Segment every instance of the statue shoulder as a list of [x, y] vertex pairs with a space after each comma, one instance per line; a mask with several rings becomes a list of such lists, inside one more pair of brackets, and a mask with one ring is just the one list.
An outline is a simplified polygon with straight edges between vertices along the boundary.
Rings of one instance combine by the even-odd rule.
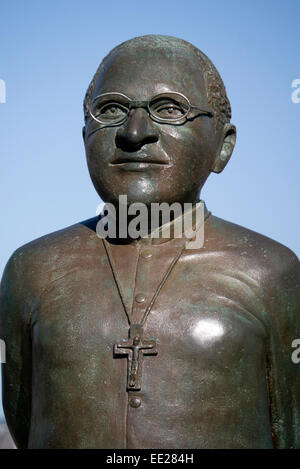
[[57, 275], [70, 267], [72, 260], [84, 255], [86, 249], [92, 249], [95, 244], [99, 245], [99, 239], [96, 233], [96, 225], [98, 218], [95, 217], [43, 236], [28, 243], [17, 249], [11, 256], [4, 271], [1, 284], [3, 289], [4, 284], [8, 282], [20, 282], [26, 288], [42, 289], [44, 283], [51, 281], [51, 276]]
[[225, 254], [234, 259], [235, 264], [241, 266], [241, 268], [251, 270], [256, 272], [257, 277], [261, 278], [261, 281], [269, 286], [273, 285], [277, 289], [289, 287], [299, 291], [300, 273], [300, 263], [298, 258], [294, 252], [287, 247], [272, 239], [249, 229], [211, 215], [206, 234], [208, 241], [210, 237], [215, 240], [218, 250], [224, 250]]

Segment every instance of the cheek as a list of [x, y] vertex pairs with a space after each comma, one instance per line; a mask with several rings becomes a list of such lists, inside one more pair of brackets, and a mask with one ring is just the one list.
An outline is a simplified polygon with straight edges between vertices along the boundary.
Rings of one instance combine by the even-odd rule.
[[91, 179], [98, 194], [102, 197], [106, 197], [106, 195], [110, 190], [112, 176], [109, 164], [115, 152], [115, 129], [102, 129], [95, 132], [88, 137], [85, 144], [87, 163]]
[[108, 163], [115, 151], [115, 138], [116, 130], [113, 128], [103, 129], [94, 131], [94, 133], [90, 133], [86, 141], [85, 145], [87, 157], [89, 163], [97, 166]]
[[212, 129], [204, 122], [200, 124], [193, 122], [180, 127], [175, 127], [168, 129], [168, 135], [165, 130], [161, 137], [161, 144], [164, 150], [170, 157], [172, 164], [170, 171], [165, 179], [165, 183], [172, 185], [173, 189], [177, 193], [188, 193], [200, 190], [208, 177], [216, 154], [214, 129]]
[[211, 161], [214, 157], [215, 153], [215, 144], [214, 135], [210, 126], [203, 121], [201, 124], [193, 122], [180, 126], [174, 126], [167, 129], [161, 133], [161, 145], [163, 149], [170, 157], [173, 164], [177, 167], [186, 168], [186, 172], [197, 171], [197, 169], [209, 167]]

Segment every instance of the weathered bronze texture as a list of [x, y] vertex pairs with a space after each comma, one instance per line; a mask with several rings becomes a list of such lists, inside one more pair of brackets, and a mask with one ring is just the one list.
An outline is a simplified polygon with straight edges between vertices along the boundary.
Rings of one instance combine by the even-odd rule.
[[[104, 243], [96, 234], [97, 217], [45, 236], [18, 249], [8, 262], [1, 285], [0, 337], [6, 341], [7, 362], [3, 367], [3, 402], [8, 425], [18, 448], [300, 448], [300, 367], [291, 360], [293, 339], [300, 338], [300, 272], [298, 259], [289, 249], [264, 236], [216, 217], [206, 210], [204, 247], [192, 250], [184, 249], [186, 239], [173, 237], [153, 239], [148, 238], [107, 241], [113, 262], [108, 257]], [[117, 204], [119, 195], [127, 194], [128, 202], [198, 203], [204, 183], [211, 172], [221, 173], [233, 152], [236, 132], [230, 121], [230, 106], [221, 78], [207, 57], [185, 41], [164, 36], [145, 36], [128, 41], [114, 49], [104, 60], [90, 86], [85, 101], [85, 127], [83, 133], [89, 171], [96, 190], [104, 201]], [[123, 125], [102, 127], [89, 114], [93, 98], [107, 92], [122, 93], [134, 101], [143, 102], [160, 93], [177, 92], [186, 96], [190, 103], [213, 112], [214, 116], [203, 115], [179, 125], [166, 124], [153, 121], [146, 108], [133, 108]], [[126, 345], [130, 360], [118, 356], [130, 325], [135, 329]], [[145, 357], [141, 375], [141, 344], [149, 343], [157, 355]], [[111, 266], [116, 269], [121, 295]], [[149, 303], [155, 295], [155, 300], [148, 311]]]

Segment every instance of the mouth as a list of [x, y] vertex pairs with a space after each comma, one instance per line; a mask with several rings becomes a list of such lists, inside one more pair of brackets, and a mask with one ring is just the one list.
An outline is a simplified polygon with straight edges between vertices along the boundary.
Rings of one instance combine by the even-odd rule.
[[159, 163], [143, 162], [139, 162], [129, 161], [127, 162], [111, 164], [111, 166], [113, 166], [117, 167], [122, 170], [129, 171], [144, 171], [150, 169], [159, 169], [166, 168], [167, 165], [165, 163], [161, 164]]
[[149, 169], [162, 169], [170, 166], [169, 162], [161, 159], [150, 157], [147, 155], [140, 155], [135, 157], [133, 156], [120, 157], [111, 162], [110, 165], [127, 171], [143, 171]]

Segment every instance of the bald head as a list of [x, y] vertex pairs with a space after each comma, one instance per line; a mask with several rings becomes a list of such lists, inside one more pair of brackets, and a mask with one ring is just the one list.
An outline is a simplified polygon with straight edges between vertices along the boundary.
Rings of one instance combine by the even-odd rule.
[[[183, 40], [174, 37], [157, 35], [148, 35], [131, 39], [115, 47], [103, 60], [97, 70], [89, 86], [85, 96], [84, 105], [84, 111], [85, 119], [89, 119], [89, 107], [94, 91], [97, 82], [102, 71], [110, 64], [112, 59], [123, 53], [130, 53], [135, 55], [137, 61], [143, 60], [145, 62], [153, 57], [154, 54], [163, 54], [169, 57], [176, 56], [176, 60], [187, 59], [195, 63], [195, 73], [200, 75], [194, 78], [196, 87], [200, 77], [204, 82], [208, 103], [215, 116], [215, 123], [217, 127], [223, 127], [226, 123], [230, 122], [231, 114], [231, 108], [222, 79], [215, 67], [208, 57], [193, 45]], [[181, 74], [178, 80], [183, 80], [186, 78]]]

